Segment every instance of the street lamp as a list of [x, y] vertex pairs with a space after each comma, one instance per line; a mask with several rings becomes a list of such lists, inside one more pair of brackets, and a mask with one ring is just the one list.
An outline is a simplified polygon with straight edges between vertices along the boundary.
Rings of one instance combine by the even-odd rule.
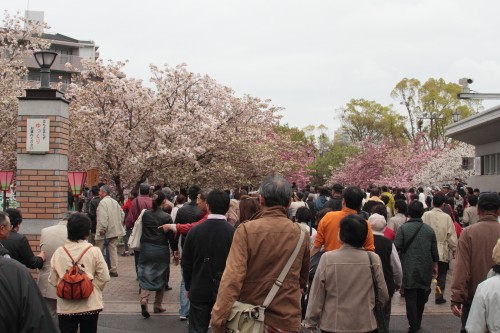
[[88, 172], [82, 171], [68, 171], [68, 179], [71, 193], [74, 198], [74, 206], [73, 208], [76, 212], [77, 208], [77, 200], [76, 198], [81, 195], [85, 184], [87, 173]]
[[451, 115], [453, 116], [453, 120], [454, 122], [458, 122], [460, 119], [460, 114], [457, 110]]
[[36, 61], [40, 67], [41, 79], [41, 84], [40, 89], [50, 89], [50, 69], [55, 60], [57, 53], [52, 51], [37, 51], [39, 52], [34, 52], [34, 56]]
[[10, 184], [11, 184], [14, 173], [14, 171], [0, 171], [0, 181], [1, 189], [3, 192], [3, 211], [7, 210], [6, 209], [6, 193], [10, 188]]
[[434, 122], [438, 120], [443, 119], [443, 117], [439, 117], [436, 112], [434, 112], [429, 116], [427, 116], [427, 113], [425, 113], [419, 118], [418, 122], [420, 129], [423, 123], [423, 119], [429, 119], [430, 121], [430, 131], [429, 135], [431, 142], [431, 148], [433, 151], [434, 147], [434, 141], [432, 137], [432, 136], [434, 132], [433, 127], [434, 129]]

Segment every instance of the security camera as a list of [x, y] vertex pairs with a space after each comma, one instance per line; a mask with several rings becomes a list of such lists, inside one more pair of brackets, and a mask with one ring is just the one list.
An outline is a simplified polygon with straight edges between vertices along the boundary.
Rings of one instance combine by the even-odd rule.
[[459, 84], [462, 86], [467, 86], [468, 84], [472, 84], [473, 82], [473, 80], [469, 78], [463, 78], [459, 79]]
[[469, 85], [473, 83], [473, 80], [469, 78], [463, 78], [459, 79], [459, 85], [460, 85], [462, 89], [462, 93], [468, 93], [470, 92]]

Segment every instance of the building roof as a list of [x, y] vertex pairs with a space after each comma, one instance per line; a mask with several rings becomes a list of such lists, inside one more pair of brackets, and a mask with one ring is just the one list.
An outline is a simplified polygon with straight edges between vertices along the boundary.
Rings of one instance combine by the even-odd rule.
[[53, 42], [53, 44], [71, 46], [75, 47], [92, 46], [96, 47], [94, 41], [90, 40], [80, 40], [64, 35], [58, 33], [54, 34], [44, 33], [43, 35], [42, 33], [42, 38], [49, 40]]
[[476, 146], [494, 142], [500, 141], [500, 105], [499, 105], [479, 113], [448, 126], [445, 128], [447, 137], [457, 140]]

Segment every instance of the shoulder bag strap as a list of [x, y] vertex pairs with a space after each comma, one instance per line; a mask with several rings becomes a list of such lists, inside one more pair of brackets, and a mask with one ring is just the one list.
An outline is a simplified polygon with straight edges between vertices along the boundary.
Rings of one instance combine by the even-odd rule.
[[305, 232], [301, 229], [301, 233], [297, 244], [295, 248], [283, 269], [265, 299], [262, 307], [267, 308], [272, 301], [276, 295], [291, 267], [297, 256], [302, 244], [305, 237]]
[[136, 199], [135, 197], [136, 203], [136, 204], [138, 212], [142, 211], [140, 210], [139, 201], [139, 199], [138, 201], [139, 197], [137, 197]]
[[407, 251], [409, 247], [412, 243], [415, 238], [418, 234], [422, 227], [424, 223], [423, 224], [423, 221], [417, 230], [408, 241], [405, 245], [402, 251], [402, 253], [405, 253]]
[[375, 296], [375, 301], [377, 305], [379, 300], [378, 293], [378, 286], [377, 281], [375, 277], [373, 265], [372, 259], [369, 251], [367, 251], [367, 254], [369, 258], [370, 264], [371, 273], [372, 277], [373, 285]]

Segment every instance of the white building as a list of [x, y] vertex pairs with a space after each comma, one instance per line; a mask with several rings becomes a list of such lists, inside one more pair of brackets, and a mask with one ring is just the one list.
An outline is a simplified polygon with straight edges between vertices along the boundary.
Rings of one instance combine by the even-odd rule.
[[489, 191], [500, 192], [500, 105], [450, 125], [446, 127], [446, 136], [475, 146], [475, 175], [469, 178], [468, 185], [474, 188], [479, 188], [482, 192]]

